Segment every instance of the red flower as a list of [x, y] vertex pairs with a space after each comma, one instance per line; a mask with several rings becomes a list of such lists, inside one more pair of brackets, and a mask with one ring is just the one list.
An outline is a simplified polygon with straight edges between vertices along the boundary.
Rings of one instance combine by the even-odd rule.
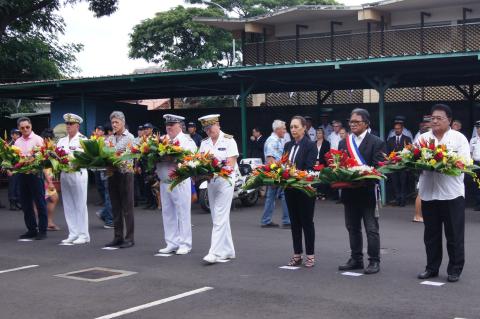
[[313, 171], [320, 171], [324, 169], [325, 167], [324, 165], [320, 164], [319, 165], [315, 165], [313, 169], [315, 170]]
[[348, 158], [346, 161], [346, 165], [347, 167], [351, 167], [358, 166], [358, 164], [355, 159], [352, 158]]
[[421, 154], [421, 150], [417, 148], [416, 147], [413, 151], [414, 159], [416, 159], [416, 160], [420, 158]]
[[214, 167], [218, 167], [219, 162], [218, 159], [214, 158], [213, 158], [212, 162], [212, 166]]
[[464, 163], [461, 161], [457, 161], [456, 164], [457, 168], [462, 169], [466, 168], [465, 167]]
[[173, 145], [176, 146], [180, 146], [180, 142], [178, 140], [174, 142]]
[[385, 165], [385, 162], [378, 162], [378, 166], [381, 167]]
[[431, 150], [435, 150], [435, 144], [434, 143], [430, 143], [428, 146], [429, 149]]
[[439, 152], [435, 154], [434, 159], [437, 161], [441, 161], [443, 158], [444, 157], [442, 152]]
[[61, 158], [61, 163], [64, 164], [68, 164], [69, 162], [68, 158], [63, 158], [62, 160]]
[[310, 182], [312, 182], [314, 180], [314, 176], [310, 175], [308, 176], [307, 176], [306, 180]]
[[271, 170], [269, 165], [264, 165], [264, 169], [266, 172], [270, 172], [270, 170]]
[[282, 173], [282, 177], [285, 179], [289, 179], [290, 177], [289, 171], [287, 170], [286, 170]]
[[23, 164], [22, 162], [19, 162], [15, 164], [14, 167], [16, 169], [20, 168], [24, 165]]

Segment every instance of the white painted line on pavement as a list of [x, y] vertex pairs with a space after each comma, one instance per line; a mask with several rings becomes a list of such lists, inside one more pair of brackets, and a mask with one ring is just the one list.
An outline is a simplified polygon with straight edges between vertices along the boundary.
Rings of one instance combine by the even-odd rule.
[[75, 244], [71, 243], [60, 243], [57, 245], [64, 246], [72, 246]]
[[33, 241], [33, 239], [18, 239], [18, 242], [29, 242]]
[[38, 267], [40, 265], [30, 265], [26, 266], [15, 268], [5, 270], [1, 270], [0, 273], [1, 274], [11, 272], [27, 269], [32, 268]]
[[300, 268], [301, 267], [289, 266], [281, 266], [278, 268], [282, 269], [291, 270], [296, 270]]
[[104, 250], [116, 250], [120, 248], [117, 247], [104, 247], [100, 249]]
[[425, 285], [438, 286], [438, 287], [441, 286], [445, 285], [445, 283], [441, 282], [428, 281], [424, 281], [419, 284]]
[[169, 257], [173, 255], [174, 254], [164, 253], [158, 253], [153, 256], [168, 257]]
[[340, 274], [343, 274], [341, 275], [347, 276], [351, 276], [356, 277], [361, 276], [364, 274], [353, 272], [344, 272]]
[[130, 308], [114, 313], [95, 318], [96, 319], [110, 319], [119, 317], [128, 314], [149, 308], [163, 304], [168, 302], [187, 297], [193, 295], [208, 291], [214, 289], [213, 287], [204, 287], [194, 290], [190, 291], [170, 297], [162, 299], [145, 304], [138, 306]]

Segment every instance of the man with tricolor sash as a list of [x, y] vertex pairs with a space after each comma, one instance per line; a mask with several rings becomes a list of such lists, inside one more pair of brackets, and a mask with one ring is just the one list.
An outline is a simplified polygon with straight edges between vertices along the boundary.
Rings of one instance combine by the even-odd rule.
[[[339, 270], [348, 270], [363, 269], [365, 274], [371, 274], [378, 273], [380, 269], [380, 242], [377, 203], [379, 199], [378, 185], [374, 182], [367, 182], [355, 188], [344, 188], [341, 192], [341, 199], [344, 205], [345, 219], [345, 224], [349, 234], [349, 239], [351, 251], [351, 256], [347, 263], [339, 266]], [[339, 149], [348, 152], [349, 156], [355, 159], [359, 165], [377, 166], [378, 162], [383, 161], [386, 148], [385, 142], [368, 132], [370, 121], [370, 117], [368, 111], [364, 109], [359, 108], [352, 110], [349, 122], [351, 132], [347, 138], [339, 142]], [[363, 254], [363, 237], [361, 224], [363, 220], [367, 237], [369, 265], [364, 269]]]

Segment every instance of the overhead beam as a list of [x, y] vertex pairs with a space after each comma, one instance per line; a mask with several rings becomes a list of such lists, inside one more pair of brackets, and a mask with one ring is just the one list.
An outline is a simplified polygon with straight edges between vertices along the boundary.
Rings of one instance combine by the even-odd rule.
[[250, 33], [263, 34], [264, 32], [264, 27], [266, 31], [266, 35], [270, 36], [273, 35], [274, 35], [275, 31], [274, 26], [263, 24], [248, 22], [246, 23], [245, 24], [245, 32]]

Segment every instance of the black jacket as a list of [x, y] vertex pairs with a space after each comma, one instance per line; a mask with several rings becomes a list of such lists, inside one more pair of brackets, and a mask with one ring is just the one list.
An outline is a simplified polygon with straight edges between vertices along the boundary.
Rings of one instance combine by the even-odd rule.
[[250, 148], [249, 153], [248, 153], [250, 158], [261, 158], [263, 162], [264, 158], [264, 145], [266, 141], [266, 137], [262, 135], [257, 139], [259, 140], [250, 141]]
[[386, 146], [387, 150], [387, 154], [391, 153], [393, 151], [401, 151], [404, 147], [404, 146], [412, 143], [411, 138], [407, 136], [403, 135], [402, 134], [400, 138], [400, 142], [397, 146], [396, 140], [396, 136], [394, 136], [388, 139], [387, 142]]
[[[330, 152], [331, 145], [329, 141], [325, 140], [322, 143], [320, 150], [318, 151], [317, 162], [318, 160], [319, 164], [326, 165], [325, 155], [329, 150]], [[316, 142], [314, 142], [315, 144], [315, 148], [316, 146]]]
[[[310, 140], [309, 136], [305, 135], [299, 142], [299, 148], [297, 154], [295, 158], [294, 163], [297, 169], [304, 170], [312, 170], [315, 164], [318, 154], [317, 150], [316, 143]], [[290, 154], [291, 149], [295, 145], [295, 141], [292, 140], [285, 144], [284, 150], [284, 154]]]
[[[360, 153], [365, 161], [367, 166], [378, 166], [378, 162], [384, 161], [386, 146], [384, 141], [374, 135], [367, 133], [364, 139], [358, 148]], [[342, 202], [348, 205], [374, 206], [376, 201], [375, 194], [375, 183], [368, 183], [365, 187], [350, 189], [342, 189], [341, 196], [342, 194]], [[346, 145], [346, 139], [339, 142], [339, 150], [343, 150], [349, 153]]]

